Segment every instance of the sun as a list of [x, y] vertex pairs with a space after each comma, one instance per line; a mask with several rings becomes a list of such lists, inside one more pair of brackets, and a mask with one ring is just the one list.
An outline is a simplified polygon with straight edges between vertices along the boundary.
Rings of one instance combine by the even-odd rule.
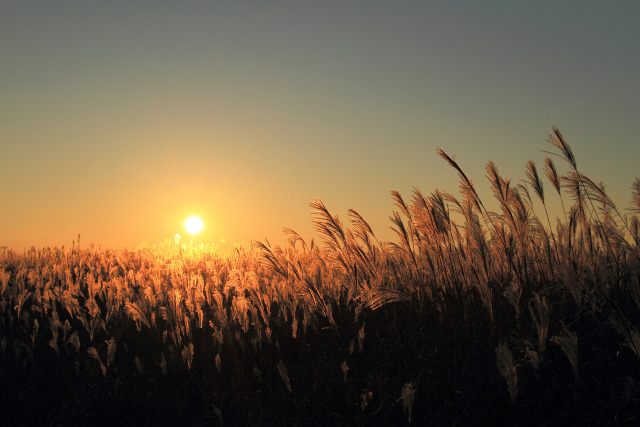
[[198, 234], [203, 228], [204, 224], [201, 218], [197, 216], [190, 216], [185, 222], [184, 224], [187, 231], [191, 234]]

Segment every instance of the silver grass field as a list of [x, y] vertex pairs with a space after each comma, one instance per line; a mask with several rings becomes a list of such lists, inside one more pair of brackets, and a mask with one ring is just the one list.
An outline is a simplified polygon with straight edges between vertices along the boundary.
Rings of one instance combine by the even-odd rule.
[[[435, 190], [427, 196], [416, 189], [408, 200], [395, 190], [390, 193], [397, 209], [389, 218], [397, 239], [391, 242], [380, 241], [368, 223], [356, 210], [348, 210], [345, 224], [319, 199], [309, 204], [319, 241], [306, 241], [292, 229], [284, 229], [288, 243], [282, 247], [265, 241], [223, 254], [211, 246], [187, 244], [178, 238], [156, 247], [134, 250], [98, 250], [84, 247], [31, 249], [21, 254], [5, 248], [0, 251], [0, 410], [5, 425], [406, 425], [637, 425], [640, 421], [640, 178], [631, 185], [631, 204], [618, 208], [599, 184], [583, 174], [568, 142], [556, 127], [548, 137], [549, 156], [541, 167], [530, 161], [524, 165], [524, 178], [517, 183], [501, 176], [495, 163], [486, 164], [486, 175], [497, 210], [489, 210], [461, 165], [442, 148], [437, 152], [459, 178], [459, 195]], [[547, 209], [550, 199], [563, 210], [556, 220]]]

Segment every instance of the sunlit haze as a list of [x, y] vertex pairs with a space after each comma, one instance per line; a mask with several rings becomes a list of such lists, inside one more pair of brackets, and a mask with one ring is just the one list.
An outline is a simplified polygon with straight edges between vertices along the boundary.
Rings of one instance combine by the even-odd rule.
[[[185, 231], [185, 219], [196, 211], [206, 225], [196, 239], [221, 245], [248, 244], [253, 240], [283, 241], [282, 227], [290, 227], [306, 238], [315, 237], [308, 204], [318, 198], [346, 223], [349, 207], [359, 211], [382, 240], [392, 240], [389, 217], [395, 209], [389, 192], [396, 188], [409, 200], [414, 186], [427, 195], [437, 189], [458, 194], [458, 174], [435, 152], [438, 146], [452, 154], [483, 195], [491, 198], [484, 167], [492, 159], [505, 177], [520, 183], [528, 159], [540, 167], [551, 146], [545, 141], [553, 126], [558, 126], [573, 149], [579, 167], [596, 182], [602, 180], [614, 201], [626, 209], [639, 168], [640, 66], [640, 3], [632, 1], [452, 2], [278, 2], [198, 1], [188, 2], [4, 1], [0, 7], [0, 245], [16, 249], [68, 245], [80, 234], [83, 244], [112, 248], [159, 243]], [[557, 159], [562, 174], [567, 166]]]

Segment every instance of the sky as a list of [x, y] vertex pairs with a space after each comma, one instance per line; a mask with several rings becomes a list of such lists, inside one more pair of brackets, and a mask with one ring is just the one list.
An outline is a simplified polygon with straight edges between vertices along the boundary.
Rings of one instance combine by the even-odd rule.
[[[640, 2], [634, 1], [323, 1], [25, 1], [1, 0], [0, 11], [0, 245], [19, 250], [71, 244], [81, 234], [81, 244], [117, 249], [159, 244], [177, 234], [201, 243], [249, 245], [252, 240], [284, 242], [282, 227], [291, 227], [307, 239], [316, 238], [308, 204], [318, 198], [347, 224], [347, 209], [353, 208], [369, 221], [380, 240], [394, 240], [388, 217], [396, 210], [389, 192], [396, 189], [409, 201], [414, 187], [428, 195], [436, 189], [458, 194], [458, 176], [437, 154], [437, 146], [452, 155], [487, 199], [491, 193], [484, 165], [493, 159], [503, 176], [519, 183], [527, 160], [535, 161], [542, 175], [548, 133], [557, 125], [571, 146], [580, 169], [595, 181], [603, 181], [611, 197], [622, 208], [628, 207], [640, 157], [640, 25]], [[188, 237], [182, 224], [189, 215], [200, 215], [206, 225], [200, 236]], [[553, 198], [551, 185], [545, 180], [547, 196]], [[567, 167], [556, 158], [559, 171]]]

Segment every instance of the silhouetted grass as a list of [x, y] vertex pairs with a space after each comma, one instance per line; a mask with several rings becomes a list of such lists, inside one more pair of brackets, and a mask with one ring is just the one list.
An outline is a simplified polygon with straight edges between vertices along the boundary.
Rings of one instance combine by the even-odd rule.
[[[397, 190], [391, 193], [398, 210], [389, 217], [399, 240], [381, 243], [368, 223], [356, 210], [349, 210], [347, 227], [319, 199], [311, 203], [312, 216], [322, 247], [287, 228], [288, 244], [282, 247], [263, 242], [222, 255], [208, 247], [188, 245], [178, 239], [156, 248], [133, 251], [73, 247], [33, 249], [20, 254], [8, 249], [0, 253], [0, 403], [4, 422], [10, 425], [91, 425], [124, 423], [128, 425], [385, 425], [396, 424], [439, 425], [559, 425], [574, 424], [636, 425], [640, 411], [640, 256], [639, 245], [640, 179], [632, 185], [632, 205], [625, 216], [603, 189], [580, 171], [574, 154], [559, 130], [554, 129], [548, 139], [569, 170], [561, 176], [551, 158], [545, 159], [544, 173], [556, 193], [548, 193], [533, 161], [525, 165], [525, 179], [517, 184], [501, 176], [493, 161], [485, 167], [497, 210], [481, 200], [470, 178], [453, 158], [439, 148], [439, 155], [453, 167], [460, 179], [460, 195], [437, 191], [427, 196], [416, 189], [408, 203]], [[554, 223], [546, 208], [551, 196], [560, 197], [564, 212]], [[535, 212], [532, 195], [542, 202], [543, 220]]]

